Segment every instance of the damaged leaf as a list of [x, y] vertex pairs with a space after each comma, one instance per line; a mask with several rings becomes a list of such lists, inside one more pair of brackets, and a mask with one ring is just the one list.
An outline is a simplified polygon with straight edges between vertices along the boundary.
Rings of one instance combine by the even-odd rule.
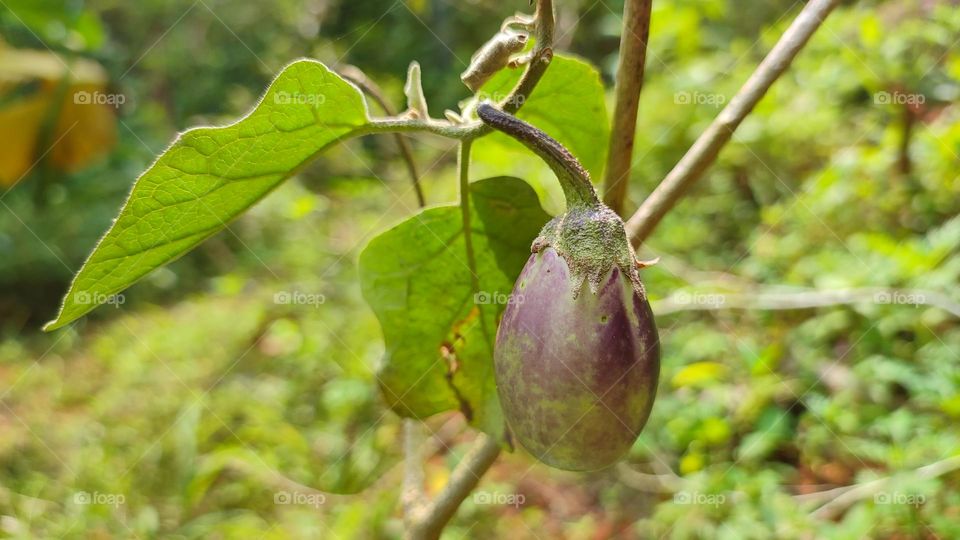
[[402, 416], [422, 418], [448, 410], [461, 410], [476, 426], [493, 435], [501, 434], [503, 423], [493, 379], [492, 351], [499, 319], [510, 298], [513, 283], [529, 257], [531, 243], [549, 217], [540, 207], [535, 192], [523, 181], [509, 176], [481, 180], [471, 185], [472, 235], [480, 290], [474, 290], [466, 254], [460, 207], [453, 205], [428, 208], [373, 239], [360, 256], [360, 275], [363, 294], [379, 319], [384, 335], [386, 350], [378, 375], [383, 395], [391, 407]]

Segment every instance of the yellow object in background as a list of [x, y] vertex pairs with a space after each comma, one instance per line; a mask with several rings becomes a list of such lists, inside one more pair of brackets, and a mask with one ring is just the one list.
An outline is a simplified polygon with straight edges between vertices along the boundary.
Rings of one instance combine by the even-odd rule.
[[44, 158], [56, 171], [73, 172], [108, 152], [116, 142], [116, 109], [126, 101], [124, 95], [107, 92], [107, 74], [99, 64], [85, 59], [65, 59], [51, 52], [11, 49], [0, 44], [0, 158], [0, 185], [10, 187], [26, 176]]

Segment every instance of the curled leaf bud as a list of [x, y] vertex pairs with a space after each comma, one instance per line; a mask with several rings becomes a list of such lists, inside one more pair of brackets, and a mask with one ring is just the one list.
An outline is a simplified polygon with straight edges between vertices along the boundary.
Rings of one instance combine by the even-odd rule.
[[418, 62], [414, 61], [409, 64], [406, 82], [404, 86], [404, 90], [407, 101], [408, 112], [416, 116], [424, 119], [429, 118], [429, 113], [421, 82], [421, 69]]
[[461, 79], [468, 88], [475, 92], [496, 73], [509, 65], [511, 56], [522, 51], [528, 40], [528, 34], [507, 30], [500, 32], [488, 41], [472, 56], [470, 65], [461, 75]]

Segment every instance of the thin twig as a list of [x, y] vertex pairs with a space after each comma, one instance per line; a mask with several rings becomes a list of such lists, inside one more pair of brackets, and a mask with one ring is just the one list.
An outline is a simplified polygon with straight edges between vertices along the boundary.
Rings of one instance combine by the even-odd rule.
[[274, 489], [291, 493], [315, 496], [317, 501], [324, 501], [330, 498], [344, 500], [349, 496], [329, 493], [301, 483], [294, 480], [279, 471], [261, 463], [252, 463], [240, 458], [232, 458], [224, 464], [224, 470], [234, 471], [257, 478]]
[[[537, 41], [532, 52], [530, 60], [516, 85], [500, 104], [502, 110], [511, 114], [516, 114], [532, 93], [552, 61], [555, 24], [552, 0], [538, 0], [536, 16], [537, 26]], [[476, 139], [492, 132], [492, 128], [479, 121], [462, 124], [455, 124], [445, 120], [393, 117], [371, 119], [370, 123], [355, 133], [360, 134], [418, 131], [424, 131], [462, 141]]]
[[415, 514], [413, 524], [407, 531], [407, 538], [418, 540], [432, 540], [439, 537], [444, 527], [454, 515], [462, 502], [474, 489], [484, 474], [496, 460], [501, 450], [500, 443], [495, 439], [481, 433], [470, 450], [453, 471], [447, 484], [431, 503]]
[[960, 304], [943, 293], [920, 289], [896, 289], [876, 287], [830, 290], [809, 289], [785, 291], [764, 290], [748, 292], [733, 292], [679, 291], [666, 298], [652, 302], [652, 309], [658, 316], [683, 311], [711, 311], [729, 309], [786, 310], [806, 309], [831, 306], [864, 303], [905, 305], [915, 307], [921, 305], [935, 306], [960, 318]]
[[419, 506], [425, 505], [423, 458], [422, 449], [424, 440], [420, 420], [408, 418], [403, 420], [404, 446], [404, 478], [401, 499], [403, 510], [405, 525], [408, 529], [413, 526], [412, 517]]
[[474, 294], [479, 293], [479, 277], [476, 270], [476, 260], [473, 247], [471, 221], [469, 175], [470, 152], [472, 141], [466, 140], [460, 142], [458, 154], [458, 173], [460, 192], [460, 205], [466, 256], [471, 275], [471, 284]]
[[[526, 101], [546, 71], [553, 57], [553, 49], [555, 26], [554, 8], [552, 0], [538, 0], [535, 16], [536, 24], [536, 42], [529, 62], [518, 83], [502, 103], [502, 110], [511, 114], [516, 114]], [[482, 134], [490, 131], [485, 125]]]
[[[418, 429], [413, 435], [421, 438], [421, 444], [417, 446], [416, 454], [414, 463], [421, 467], [420, 471], [415, 472], [419, 479], [414, 478], [420, 496], [423, 492], [422, 463], [442, 451], [449, 450], [452, 441], [462, 433], [466, 427], [465, 419], [461, 416], [452, 415], [440, 427], [423, 441], [425, 423], [412, 419], [403, 419], [407, 422], [411, 422], [413, 427]], [[387, 471], [369, 488], [364, 493], [387, 491], [393, 491], [398, 481], [405, 483], [404, 490], [406, 489], [408, 468], [411, 464], [411, 460], [406, 459], [408, 454], [404, 448], [404, 460]], [[426, 504], [425, 499], [418, 499], [418, 503]], [[404, 428], [404, 438], [406, 435], [406, 428]]]
[[[339, 70], [340, 75], [357, 86], [377, 103], [387, 116], [396, 116], [397, 112], [389, 103], [379, 86], [360, 69], [352, 65], [347, 65]], [[395, 132], [393, 136], [410, 176], [419, 204], [422, 209], [426, 204], [424, 194], [420, 182], [420, 177], [411, 146], [401, 133]]]
[[615, 90], [616, 100], [610, 137], [607, 163], [605, 171], [605, 201], [608, 206], [619, 214], [623, 213], [631, 169], [639, 101], [644, 76], [646, 55], [649, 33], [652, 0], [626, 0], [624, 7], [620, 51]]
[[680, 477], [671, 471], [663, 474], [646, 473], [635, 469], [622, 462], [617, 465], [618, 477], [622, 483], [634, 489], [649, 493], [661, 493], [668, 494], [675, 493], [682, 490], [684, 485], [684, 480]]
[[[855, 503], [880, 493], [889, 485], [894, 477], [886, 477], [867, 482], [814, 493], [796, 496], [795, 499], [802, 503], [828, 501], [811, 513], [812, 517], [826, 520], [833, 519], [844, 512], [848, 508]], [[928, 479], [935, 478], [960, 469], [960, 456], [954, 456], [919, 468], [912, 475], [920, 479]]]
[[731, 138], [733, 133], [745, 117], [749, 114], [771, 86], [785, 71], [795, 57], [840, 0], [811, 0], [804, 8], [743, 86], [678, 163], [626, 223], [626, 229], [634, 245], [638, 246], [647, 239], [659, 222], [716, 159], [721, 149]]

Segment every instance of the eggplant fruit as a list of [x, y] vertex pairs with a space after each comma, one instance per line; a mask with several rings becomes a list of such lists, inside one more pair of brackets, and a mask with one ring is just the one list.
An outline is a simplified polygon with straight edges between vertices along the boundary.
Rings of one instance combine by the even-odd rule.
[[659, 340], [649, 302], [634, 289], [633, 282], [616, 267], [609, 271], [595, 293], [586, 290], [575, 296], [576, 284], [566, 261], [551, 246], [532, 255], [518, 279], [498, 330], [495, 352], [495, 374], [500, 401], [513, 436], [533, 455], [546, 464], [566, 470], [594, 470], [610, 465], [627, 453], [644, 427], [654, 403], [659, 375]]
[[567, 212], [549, 221], [533, 244], [532, 254], [519, 277], [498, 329], [494, 353], [495, 376], [501, 405], [512, 437], [543, 463], [562, 469], [582, 471], [601, 469], [616, 462], [628, 452], [645, 426], [655, 399], [659, 377], [660, 349], [656, 325], [638, 270], [648, 264], [639, 262], [619, 216], [600, 201], [586, 171], [562, 145], [536, 128], [487, 104], [481, 104], [476, 111], [483, 122], [516, 138], [544, 159], [558, 176], [567, 202]]

